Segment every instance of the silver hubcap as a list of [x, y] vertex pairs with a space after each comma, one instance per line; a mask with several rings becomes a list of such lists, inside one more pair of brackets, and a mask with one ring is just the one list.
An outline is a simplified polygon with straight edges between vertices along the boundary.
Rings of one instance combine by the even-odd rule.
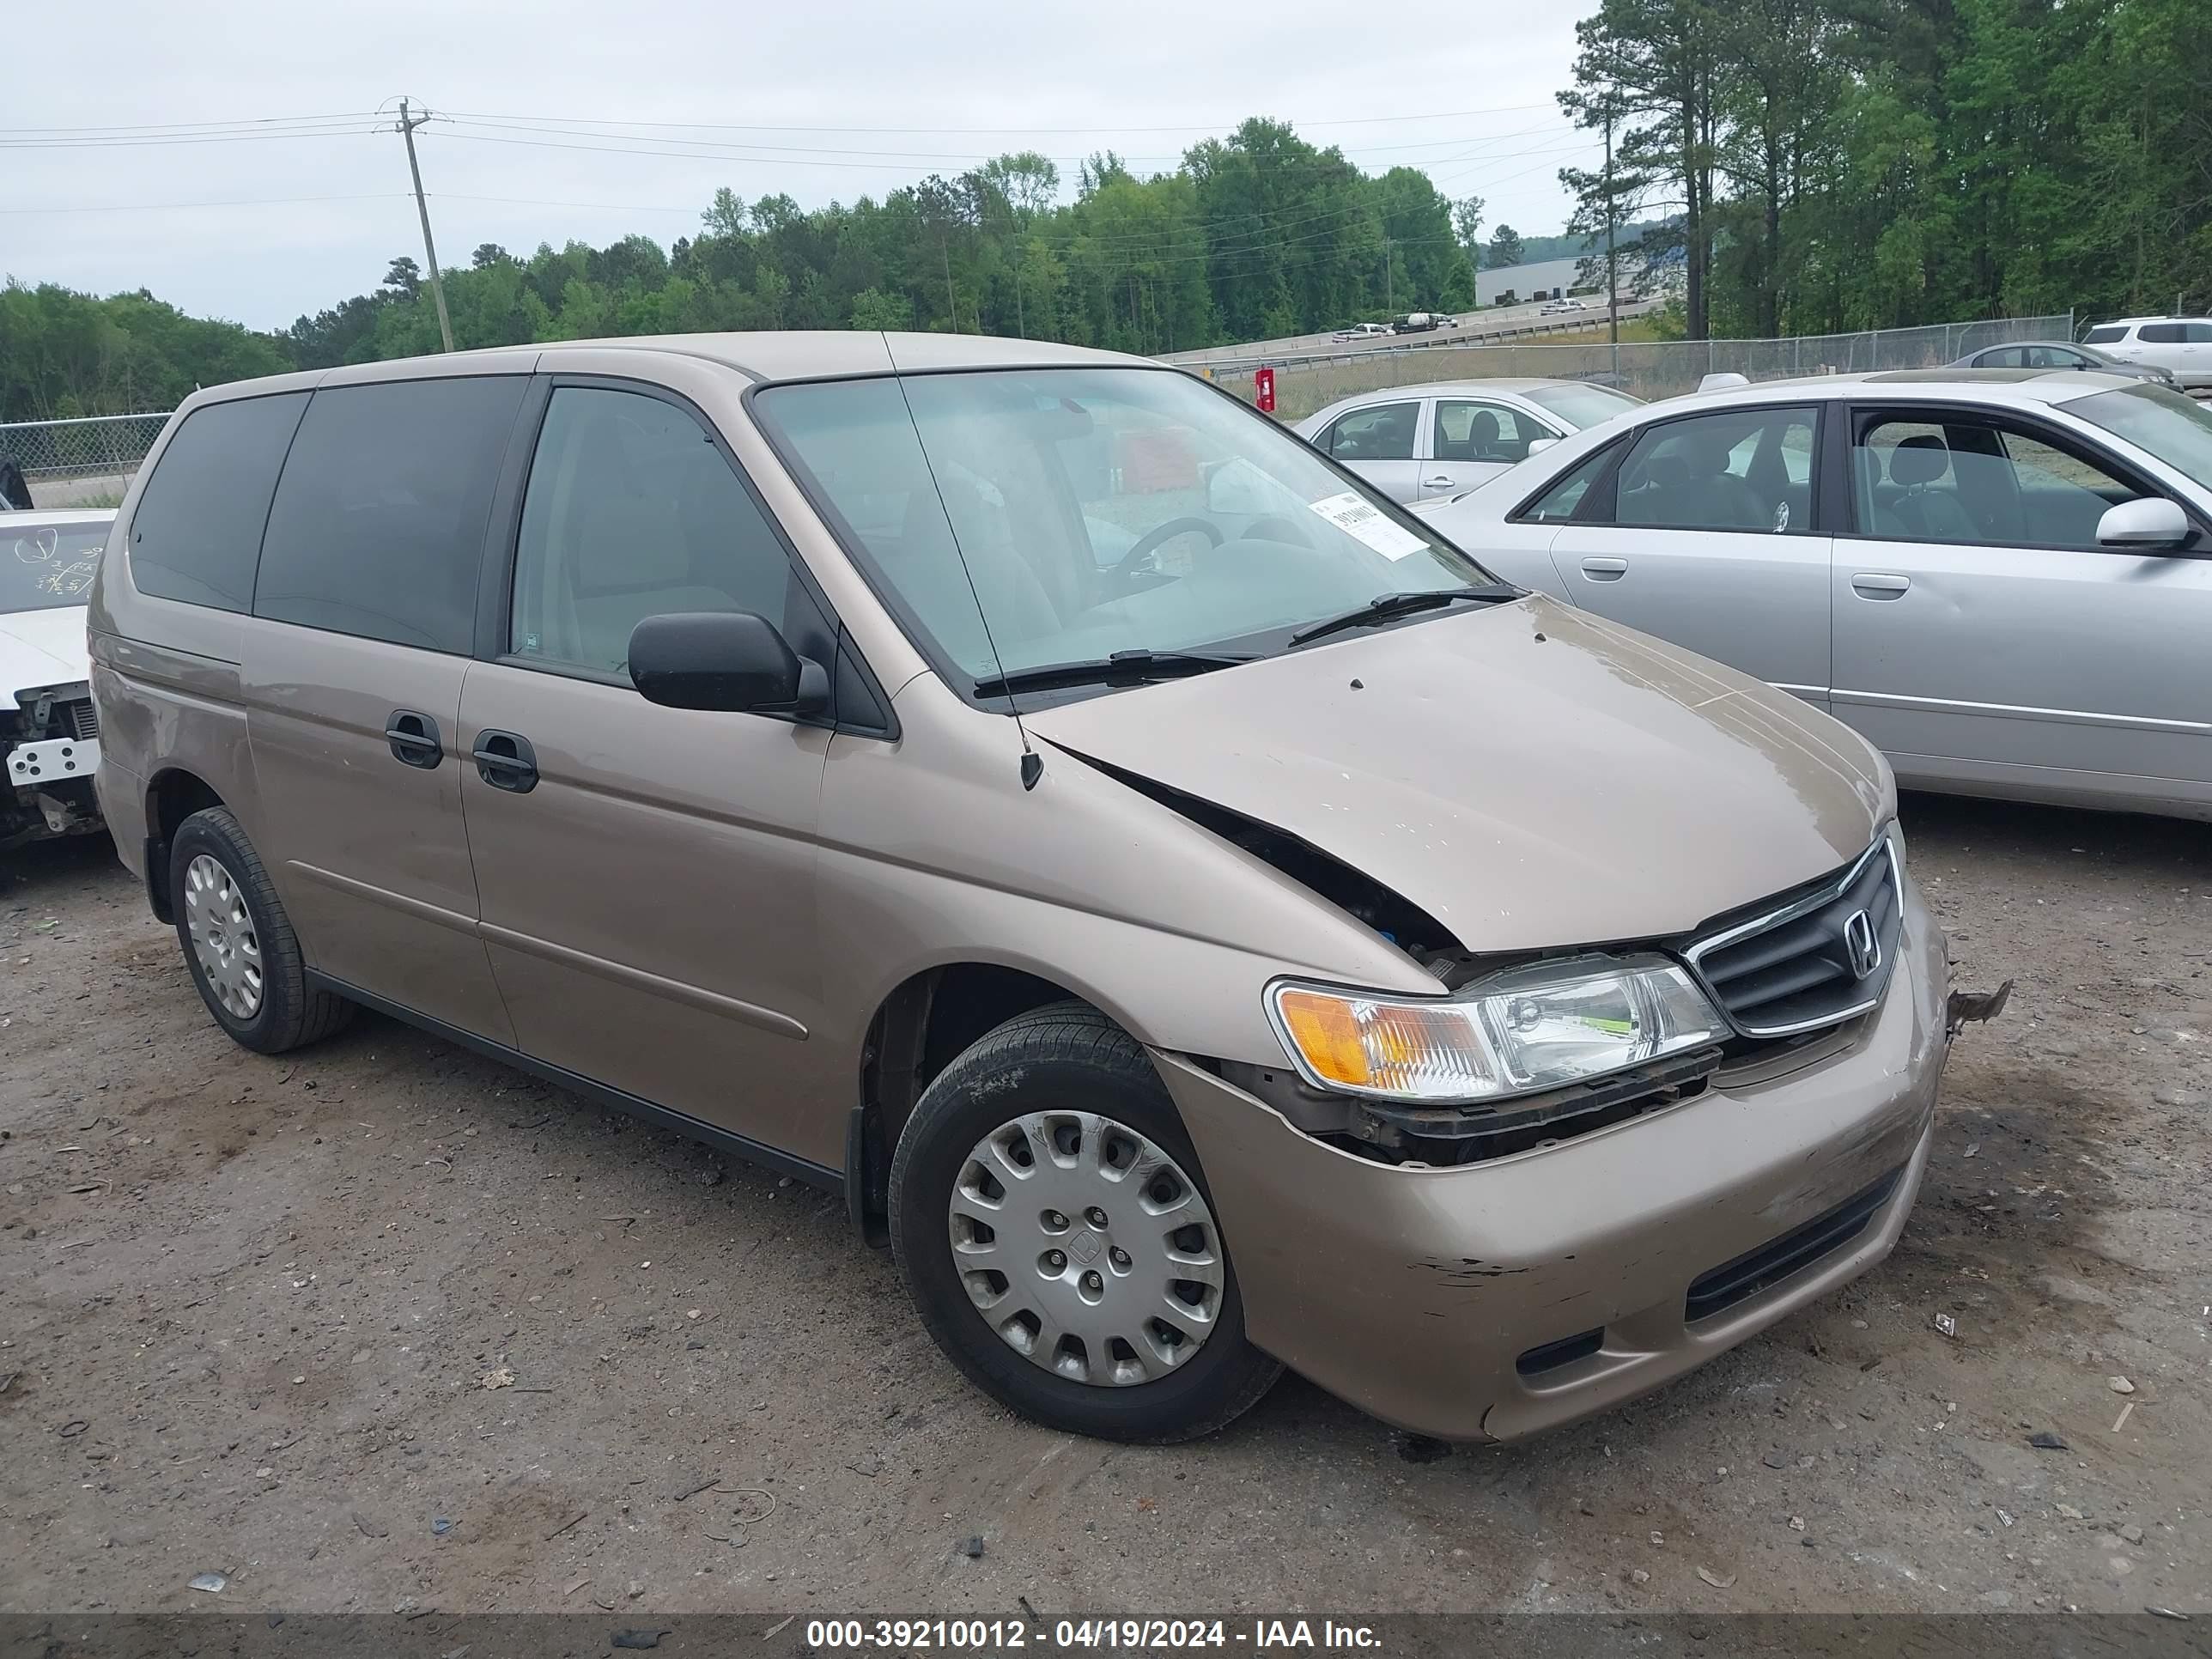
[[1142, 1385], [1188, 1364], [1212, 1334], [1220, 1312], [1225, 1279], [1224, 1258], [1213, 1218], [1194, 1183], [1166, 1151], [1118, 1121], [1088, 1113], [1047, 1111], [1005, 1123], [976, 1143], [958, 1173], [948, 1207], [950, 1243], [970, 1301], [1002, 1340], [1035, 1364], [1080, 1383], [1115, 1387]]
[[261, 955], [252, 918], [228, 871], [215, 857], [196, 854], [187, 867], [185, 890], [188, 935], [207, 983], [224, 1009], [236, 1018], [250, 1019], [256, 1014], [263, 1000], [264, 980]]

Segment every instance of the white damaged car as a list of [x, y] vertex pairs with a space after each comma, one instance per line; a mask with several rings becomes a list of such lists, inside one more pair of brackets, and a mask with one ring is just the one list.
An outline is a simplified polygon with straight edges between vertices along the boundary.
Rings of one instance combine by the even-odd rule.
[[0, 516], [0, 757], [8, 787], [0, 793], [0, 850], [42, 838], [94, 831], [103, 827], [92, 787], [100, 757], [96, 715], [89, 696], [86, 603], [115, 514], [111, 509], [12, 511]]

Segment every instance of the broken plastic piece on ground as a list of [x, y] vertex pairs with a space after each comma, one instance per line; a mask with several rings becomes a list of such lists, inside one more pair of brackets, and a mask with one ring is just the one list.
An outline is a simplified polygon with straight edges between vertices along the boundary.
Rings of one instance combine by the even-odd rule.
[[1948, 997], [1946, 1012], [1946, 1031], [1948, 1036], [1956, 1036], [1966, 1024], [1988, 1021], [1996, 1018], [2004, 1010], [2014, 987], [2014, 979], [2007, 978], [1994, 992], [1982, 993], [1953, 991]]
[[219, 1594], [227, 1587], [227, 1575], [217, 1571], [204, 1571], [196, 1575], [188, 1581], [188, 1587], [195, 1590]]

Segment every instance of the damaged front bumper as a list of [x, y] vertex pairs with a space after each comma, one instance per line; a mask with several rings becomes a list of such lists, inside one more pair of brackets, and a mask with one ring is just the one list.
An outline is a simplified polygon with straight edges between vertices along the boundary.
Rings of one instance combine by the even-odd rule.
[[9, 787], [0, 794], [0, 849], [44, 838], [92, 832], [103, 827], [94, 783], [101, 758], [96, 724], [87, 686], [57, 686], [19, 693], [13, 717], [0, 716], [0, 763]]
[[1827, 1046], [1720, 1073], [1704, 1091], [1677, 1104], [1553, 1146], [1453, 1169], [1379, 1163], [1323, 1143], [1205, 1066], [1173, 1054], [1155, 1056], [1200, 1159], [1238, 1280], [1248, 1334], [1256, 1344], [1329, 1390], [1399, 1427], [1450, 1439], [1515, 1438], [1613, 1406], [1670, 1380], [1865, 1272], [1892, 1249], [1918, 1191], [1947, 1043], [1948, 970], [1942, 934], [1908, 883], [1901, 957], [1881, 1005]]

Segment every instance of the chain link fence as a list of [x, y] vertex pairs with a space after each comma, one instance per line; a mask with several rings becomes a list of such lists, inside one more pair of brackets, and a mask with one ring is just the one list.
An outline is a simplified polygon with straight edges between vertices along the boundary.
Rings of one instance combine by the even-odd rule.
[[21, 469], [36, 503], [42, 507], [82, 506], [118, 501], [170, 416], [166, 412], [82, 418], [40, 422], [0, 423], [0, 459], [12, 459]]
[[1692, 392], [1710, 373], [1736, 373], [1753, 381], [1820, 374], [1937, 367], [1985, 347], [2014, 342], [2071, 340], [2075, 319], [2070, 313], [1782, 339], [1687, 341], [1609, 344], [1600, 320], [1595, 339], [1567, 343], [1428, 343], [1412, 350], [1380, 349], [1296, 359], [1254, 359], [1194, 367], [1249, 402], [1254, 397], [1253, 369], [1264, 365], [1274, 370], [1277, 415], [1285, 421], [1299, 420], [1340, 398], [1366, 391], [1456, 380], [1516, 378], [1593, 380], [1650, 400]]

